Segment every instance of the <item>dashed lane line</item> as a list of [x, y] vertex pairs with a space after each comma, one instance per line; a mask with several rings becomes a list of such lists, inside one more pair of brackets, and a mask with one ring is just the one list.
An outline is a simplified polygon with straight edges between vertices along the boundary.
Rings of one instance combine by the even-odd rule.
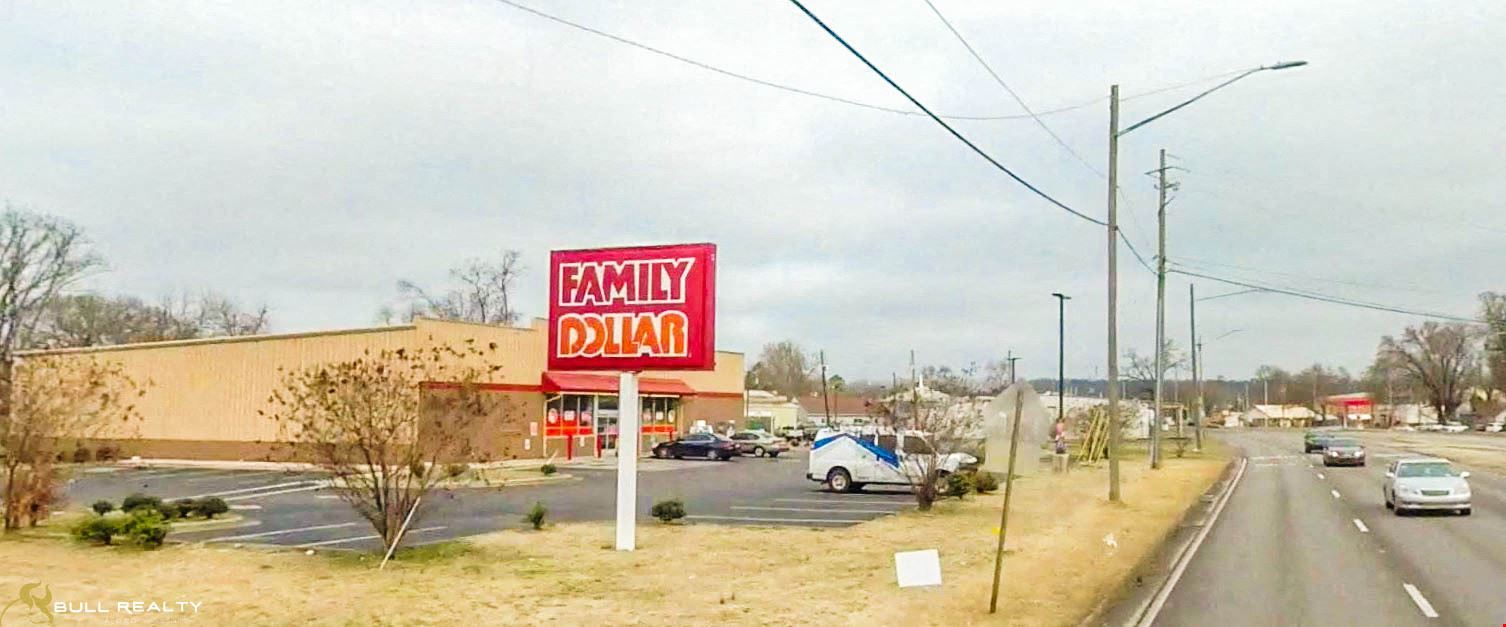
[[1356, 518], [1357, 519], [1353, 519], [1353, 523], [1356, 527], [1361, 533], [1368, 533], [1369, 529], [1360, 519]]
[[1332, 493], [1333, 498], [1337, 499], [1341, 498], [1341, 494], [1336, 490], [1331, 490], [1331, 495]]
[[851, 504], [858, 505], [892, 505], [898, 507], [906, 507], [914, 505], [913, 497], [901, 500], [900, 499], [892, 500], [874, 500], [840, 499], [836, 498], [828, 499], [788, 498], [781, 498], [771, 499], [775, 502], [832, 504], [847, 505]]
[[1416, 586], [1409, 583], [1404, 583], [1403, 587], [1425, 617], [1430, 618], [1436, 618], [1440, 616], [1427, 599], [1421, 593]]
[[224, 499], [229, 502], [259, 498], [276, 495], [322, 489], [328, 486], [325, 482], [315, 482], [311, 485], [266, 492], [261, 492], [232, 497]]

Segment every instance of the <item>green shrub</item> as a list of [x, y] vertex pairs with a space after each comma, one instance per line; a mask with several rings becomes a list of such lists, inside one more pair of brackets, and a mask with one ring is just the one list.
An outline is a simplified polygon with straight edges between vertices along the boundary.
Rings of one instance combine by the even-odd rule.
[[557, 467], [551, 463], [544, 463], [540, 468], [541, 473], [546, 476], [554, 475], [557, 471]]
[[944, 477], [944, 488], [942, 496], [953, 497], [960, 499], [974, 490], [973, 480], [972, 475], [965, 473], [950, 473]]
[[980, 471], [975, 474], [974, 479], [974, 487], [978, 493], [989, 493], [998, 489], [999, 485], [998, 479], [991, 473], [984, 471]]
[[195, 500], [188, 498], [176, 500], [174, 503], [178, 510], [179, 518], [186, 518], [198, 512], [198, 504]]
[[210, 497], [200, 500], [196, 504], [196, 511], [207, 519], [211, 519], [216, 515], [225, 513], [229, 511], [229, 507], [225, 500], [219, 497]]
[[114, 504], [106, 500], [99, 500], [91, 505], [91, 509], [98, 515], [102, 516], [114, 510], [115, 508]]
[[651, 509], [651, 515], [665, 523], [669, 523], [684, 517], [686, 514], [683, 502], [678, 499], [670, 499], [655, 503]]
[[99, 461], [112, 461], [116, 459], [117, 453], [115, 448], [107, 445], [98, 447], [95, 451], [95, 459]]
[[81, 447], [74, 449], [72, 455], [72, 461], [76, 464], [82, 464], [90, 462], [92, 458], [92, 455], [89, 449]]
[[143, 547], [154, 548], [162, 545], [170, 530], [171, 526], [160, 511], [144, 508], [133, 511], [125, 521], [121, 528], [122, 532]]
[[536, 502], [524, 516], [524, 521], [530, 523], [535, 530], [539, 530], [543, 528], [548, 511], [542, 502]]
[[447, 477], [452, 479], [460, 477], [469, 470], [469, 465], [464, 463], [453, 463], [445, 465], [445, 473]]
[[121, 510], [127, 512], [131, 512], [141, 508], [157, 509], [162, 503], [161, 499], [157, 497], [145, 495], [138, 492], [128, 496], [122, 501]]
[[[159, 504], [153, 509], [160, 514], [163, 519], [168, 520], [176, 518], [180, 515], [180, 508], [174, 503], [164, 502]], [[145, 507], [136, 511], [145, 511]]]
[[79, 540], [97, 543], [105, 545], [110, 545], [114, 536], [122, 534], [122, 527], [125, 519], [117, 517], [108, 517], [102, 516], [92, 516], [78, 522], [71, 530], [71, 534]]

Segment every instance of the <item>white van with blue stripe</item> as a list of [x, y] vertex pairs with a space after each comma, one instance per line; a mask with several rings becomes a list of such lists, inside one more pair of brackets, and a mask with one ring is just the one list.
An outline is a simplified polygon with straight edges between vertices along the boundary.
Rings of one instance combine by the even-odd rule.
[[[877, 427], [859, 427], [839, 430], [823, 428], [817, 435], [810, 452], [807, 479], [825, 484], [831, 491], [842, 492], [856, 491], [869, 484], [910, 486], [912, 476], [918, 477], [922, 474], [920, 465], [915, 459], [907, 459], [907, 452], [928, 454], [930, 448], [919, 432], [897, 433], [892, 429]], [[938, 464], [942, 474], [954, 473], [960, 468], [978, 463], [977, 458], [964, 453], [953, 453], [943, 457]]]

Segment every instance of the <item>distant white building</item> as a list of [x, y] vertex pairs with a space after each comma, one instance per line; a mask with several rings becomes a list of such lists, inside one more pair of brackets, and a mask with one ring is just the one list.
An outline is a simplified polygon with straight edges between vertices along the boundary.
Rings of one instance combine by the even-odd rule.
[[1304, 406], [1296, 405], [1272, 405], [1256, 404], [1238, 418], [1244, 425], [1259, 427], [1281, 427], [1286, 428], [1311, 426], [1317, 415], [1310, 409]]

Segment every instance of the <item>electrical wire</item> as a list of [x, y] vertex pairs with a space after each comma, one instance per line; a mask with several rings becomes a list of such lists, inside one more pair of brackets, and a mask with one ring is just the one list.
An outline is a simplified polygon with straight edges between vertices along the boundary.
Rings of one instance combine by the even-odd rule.
[[1312, 281], [1357, 287], [1374, 288], [1407, 292], [1437, 294], [1444, 293], [1439, 291], [1420, 288], [1362, 282], [1322, 277], [1304, 273], [1293, 273], [1197, 259], [1179, 256], [1175, 259], [1168, 259], [1168, 263], [1181, 266], [1208, 271], [1215, 268], [1223, 268], [1258, 274], [1294, 279]]
[[1483, 324], [1477, 319], [1433, 312], [1426, 312], [1399, 307], [1331, 296], [1319, 293], [1259, 284], [1179, 269], [1170, 269], [1169, 273], [1204, 279], [1226, 284], [1317, 301], [1373, 310], [1445, 320], [1478, 324]]
[[[919, 111], [883, 106], [767, 80], [713, 65], [566, 19], [511, 0], [494, 0], [499, 3], [549, 21], [723, 76], [786, 92], [886, 113], [910, 116], [926, 115]], [[1020, 120], [1075, 111], [1104, 102], [1109, 98], [1104, 96], [1089, 100], [1029, 114], [997, 115], [975, 115], [943, 114], [938, 116], [945, 119], [963, 121], [987, 121]], [[1121, 97], [1123, 102], [1185, 88], [1234, 75], [1245, 70], [1238, 70], [1203, 77]]]
[[1010, 87], [981, 55], [941, 12], [931, 0], [922, 0], [958, 41], [995, 81], [1057, 144], [1089, 170], [1104, 179], [1104, 175], [1083, 157], [1045, 123], [1029, 106], [1017, 92]]
[[1107, 226], [1106, 222], [1091, 217], [1076, 210], [1057, 200], [1015, 173], [992, 157], [931, 111], [860, 53], [844, 39], [817, 17], [798, 0], [789, 0], [815, 23], [872, 71], [953, 136], [1005, 174], [1040, 197], [1063, 210], [1088, 222], [1102, 226]]

